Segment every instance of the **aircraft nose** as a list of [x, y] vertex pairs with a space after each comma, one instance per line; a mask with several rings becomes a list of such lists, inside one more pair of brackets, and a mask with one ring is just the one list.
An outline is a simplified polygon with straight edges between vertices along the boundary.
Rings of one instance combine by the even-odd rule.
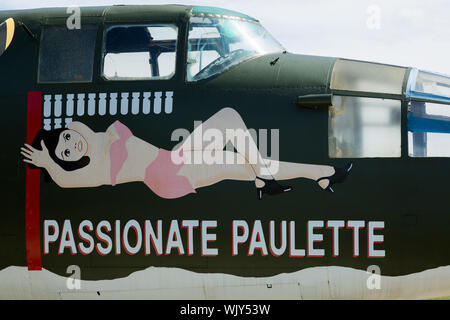
[[268, 62], [264, 62], [269, 65], [263, 70], [271, 70], [273, 78], [271, 83], [277, 87], [290, 89], [297, 93], [301, 93], [299, 89], [306, 92], [318, 94], [325, 93], [328, 86], [328, 82], [329, 74], [335, 62], [335, 58], [302, 55], [287, 53], [280, 53], [282, 54], [271, 55], [267, 57]]

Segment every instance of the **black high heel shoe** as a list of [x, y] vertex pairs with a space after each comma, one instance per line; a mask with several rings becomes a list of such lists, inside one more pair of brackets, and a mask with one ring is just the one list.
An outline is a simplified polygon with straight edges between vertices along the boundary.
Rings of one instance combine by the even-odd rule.
[[263, 194], [274, 195], [280, 194], [286, 192], [293, 190], [293, 188], [289, 186], [283, 186], [279, 184], [276, 180], [272, 179], [270, 179], [270, 180], [257, 177], [256, 178], [264, 182], [266, 184], [261, 188], [257, 188], [257, 196], [258, 200], [262, 200], [262, 198]]
[[318, 183], [322, 180], [326, 180], [325, 179], [329, 180], [329, 184], [328, 185], [324, 190], [328, 191], [329, 192], [334, 193], [334, 191], [332, 187], [335, 183], [340, 183], [344, 182], [353, 166], [353, 163], [348, 163], [344, 168], [340, 168], [332, 167], [335, 169], [335, 173], [331, 176], [325, 177], [323, 177], [315, 181]]

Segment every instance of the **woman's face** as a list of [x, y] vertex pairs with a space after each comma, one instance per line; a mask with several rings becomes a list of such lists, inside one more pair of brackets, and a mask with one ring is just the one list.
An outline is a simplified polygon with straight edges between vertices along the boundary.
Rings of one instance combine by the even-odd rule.
[[78, 132], [69, 129], [64, 131], [60, 133], [59, 141], [55, 150], [56, 156], [60, 159], [66, 161], [78, 161], [86, 154], [88, 145], [86, 141], [83, 136], [81, 136]]

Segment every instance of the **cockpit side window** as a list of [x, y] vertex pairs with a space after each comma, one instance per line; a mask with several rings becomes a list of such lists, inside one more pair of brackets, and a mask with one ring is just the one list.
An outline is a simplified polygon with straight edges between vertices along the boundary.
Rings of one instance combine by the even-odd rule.
[[[366, 62], [338, 59], [334, 66], [329, 87], [333, 91], [332, 105], [329, 109], [328, 124], [328, 135], [329, 157], [334, 158], [381, 158], [385, 157], [394, 158], [401, 157], [401, 97], [406, 68]], [[386, 98], [389, 94], [393, 98]]]
[[188, 46], [187, 69], [186, 80], [189, 82], [194, 82], [209, 78], [213, 76], [224, 72], [234, 66], [246, 60], [263, 55], [277, 52], [281, 52], [285, 49], [257, 22], [249, 19], [213, 14], [203, 14], [200, 16], [195, 16], [191, 17], [189, 27]]
[[103, 61], [103, 77], [108, 80], [139, 80], [168, 79], [172, 78], [175, 73], [178, 29], [176, 25], [168, 24], [158, 24], [156, 25], [128, 25], [112, 26], [107, 29], [105, 37]]
[[397, 100], [346, 96], [337, 96], [333, 96], [332, 105], [329, 110], [329, 156], [332, 158], [356, 158], [401, 157], [401, 101]]
[[187, 79], [190, 80], [203, 69], [212, 62], [220, 57], [221, 47], [220, 34], [218, 28], [213, 26], [214, 27], [192, 27], [189, 33], [188, 51], [187, 66]]
[[95, 47], [95, 43], [98, 27], [95, 25], [83, 25], [83, 28], [71, 30], [65, 26], [47, 26], [43, 29], [40, 48], [38, 83], [75, 83], [92, 82]]

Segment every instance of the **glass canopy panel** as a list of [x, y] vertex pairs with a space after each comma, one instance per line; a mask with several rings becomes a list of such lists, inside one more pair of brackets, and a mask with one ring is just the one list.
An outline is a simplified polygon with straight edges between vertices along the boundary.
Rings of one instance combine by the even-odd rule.
[[385, 99], [342, 96], [333, 96], [332, 105], [329, 110], [329, 156], [332, 158], [363, 158], [386, 157], [401, 157], [401, 101]]
[[187, 81], [196, 81], [208, 78], [212, 76], [223, 72], [231, 67], [251, 58], [271, 53], [280, 52], [285, 50], [260, 24], [255, 21], [235, 16], [225, 16], [219, 15], [205, 14], [202, 16], [195, 16], [191, 17], [190, 22], [188, 46], [187, 69]]
[[367, 92], [393, 94], [402, 94], [403, 80], [407, 69], [402, 67], [397, 67], [374, 63], [338, 59], [334, 66], [330, 85], [331, 89], [362, 92]]
[[205, 16], [212, 15], [218, 17], [236, 17], [257, 22], [259, 21], [250, 16], [243, 14], [239, 12], [221, 8], [206, 6], [197, 6], [193, 8], [192, 13], [194, 15], [201, 16]]
[[450, 98], [450, 77], [442, 75], [424, 71], [418, 71], [415, 83], [412, 86], [411, 91], [418, 92], [431, 95], [443, 97]]
[[152, 25], [122, 25], [112, 26], [107, 29], [104, 46], [103, 75], [106, 80], [124, 80], [128, 81], [135, 80], [165, 79], [169, 79], [175, 74], [176, 60], [177, 40], [178, 30], [176, 26], [171, 24], [156, 24]]

